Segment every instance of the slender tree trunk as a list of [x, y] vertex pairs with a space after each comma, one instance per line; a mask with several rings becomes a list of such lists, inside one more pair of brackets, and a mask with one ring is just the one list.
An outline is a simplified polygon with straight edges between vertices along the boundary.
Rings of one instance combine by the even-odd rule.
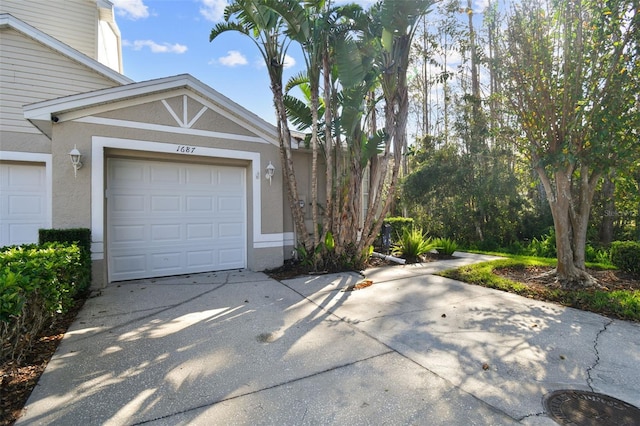
[[312, 125], [311, 134], [312, 156], [311, 197], [312, 219], [312, 231], [313, 239], [312, 243], [314, 247], [319, 244], [318, 219], [318, 207], [317, 203], [318, 197], [318, 173], [317, 169], [318, 157], [318, 115], [319, 101], [317, 84], [311, 89], [311, 103]]
[[[324, 140], [325, 150], [326, 176], [326, 200], [325, 213], [323, 227], [326, 231], [331, 231], [335, 235], [333, 228], [333, 214], [334, 204], [333, 200], [334, 178], [334, 170], [332, 138], [331, 129], [332, 131], [331, 84], [331, 72], [328, 53], [323, 58], [324, 94], [325, 112], [324, 116], [325, 120]], [[328, 52], [328, 46], [324, 50]]]
[[613, 235], [615, 212], [615, 202], [614, 197], [615, 187], [615, 183], [612, 179], [612, 177], [609, 173], [604, 180], [601, 193], [604, 204], [604, 210], [599, 229], [598, 235], [600, 244], [607, 246], [609, 246], [613, 240]]
[[302, 211], [298, 206], [299, 194], [295, 177], [291, 146], [291, 136], [286, 115], [286, 111], [283, 100], [282, 87], [280, 83], [272, 81], [271, 86], [278, 118], [277, 125], [279, 133], [281, 162], [283, 169], [283, 176], [285, 181], [289, 203], [291, 209], [294, 222], [294, 226], [297, 234], [298, 243], [303, 245], [307, 249], [311, 247], [309, 234], [306, 228]]

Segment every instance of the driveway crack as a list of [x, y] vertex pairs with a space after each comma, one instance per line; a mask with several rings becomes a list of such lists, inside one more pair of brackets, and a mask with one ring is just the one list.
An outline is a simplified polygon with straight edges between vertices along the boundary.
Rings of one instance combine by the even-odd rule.
[[614, 322], [613, 318], [604, 324], [601, 330], [599, 330], [595, 337], [594, 342], [594, 352], [596, 357], [594, 363], [588, 367], [586, 372], [587, 374], [587, 384], [592, 392], [594, 393], [592, 371], [599, 365], [600, 361], [600, 356], [598, 348], [600, 337], [607, 331], [609, 326], [611, 326]]

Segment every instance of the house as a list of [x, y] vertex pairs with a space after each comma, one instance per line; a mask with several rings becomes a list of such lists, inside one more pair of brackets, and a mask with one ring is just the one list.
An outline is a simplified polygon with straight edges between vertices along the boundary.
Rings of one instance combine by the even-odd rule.
[[[240, 268], [260, 270], [280, 266], [293, 250], [295, 238], [290, 211], [283, 185], [276, 128], [188, 74], [135, 83], [122, 74], [120, 35], [109, 0], [67, 0], [63, 2], [2, 0], [0, 12], [0, 246], [36, 242], [39, 228], [91, 228], [94, 287], [115, 281]], [[303, 171], [309, 156], [301, 149], [294, 158]], [[302, 194], [310, 194], [308, 176], [298, 178]]]

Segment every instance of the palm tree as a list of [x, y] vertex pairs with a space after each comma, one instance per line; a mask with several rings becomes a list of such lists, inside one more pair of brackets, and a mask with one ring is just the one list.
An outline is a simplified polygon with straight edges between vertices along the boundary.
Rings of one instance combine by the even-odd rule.
[[247, 36], [253, 40], [262, 56], [268, 71], [274, 103], [276, 109], [281, 159], [288, 197], [298, 238], [298, 243], [307, 248], [311, 247], [309, 236], [304, 221], [303, 212], [296, 206], [299, 199], [292, 156], [291, 143], [291, 136], [283, 100], [283, 66], [286, 54], [291, 41], [284, 33], [285, 28], [283, 19], [273, 8], [270, 0], [235, 0], [225, 8], [224, 21], [215, 25], [208, 38], [212, 41], [222, 34], [229, 31], [237, 31]]

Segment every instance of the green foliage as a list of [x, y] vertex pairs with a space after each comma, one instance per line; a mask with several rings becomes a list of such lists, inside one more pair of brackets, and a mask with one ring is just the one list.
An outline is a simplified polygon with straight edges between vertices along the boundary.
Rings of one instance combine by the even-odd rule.
[[89, 288], [91, 283], [91, 269], [92, 265], [91, 256], [91, 230], [87, 228], [72, 228], [68, 229], [39, 229], [39, 244], [43, 245], [48, 242], [55, 242], [71, 244], [76, 244], [81, 249], [82, 261], [83, 267], [88, 271], [79, 278], [78, 287], [78, 291], [83, 291]]
[[565, 290], [553, 288], [539, 289], [534, 289], [524, 284], [512, 281], [497, 274], [493, 271], [502, 268], [523, 268], [531, 266], [544, 266], [555, 267], [556, 261], [552, 259], [536, 258], [520, 256], [510, 258], [470, 265], [442, 272], [439, 275], [469, 283], [497, 289], [533, 298], [540, 298], [580, 309], [604, 314], [631, 321], [640, 321], [640, 291], [619, 290], [610, 292], [598, 290]]
[[402, 202], [416, 222], [431, 234], [452, 238], [461, 244], [486, 250], [506, 246], [520, 240], [528, 240], [544, 231], [552, 223], [547, 203], [535, 202], [540, 187], [527, 188], [529, 184], [533, 184], [531, 173], [509, 150], [488, 144], [478, 146], [472, 133], [472, 129], [462, 129], [459, 125], [458, 132], [448, 138], [457, 142], [447, 144], [427, 138], [415, 151], [411, 161], [412, 169], [402, 183]]
[[609, 251], [605, 249], [600, 249], [596, 248], [590, 244], [586, 244], [585, 249], [585, 261], [587, 262], [596, 263], [602, 265], [607, 265], [611, 266], [612, 265]]
[[611, 262], [621, 270], [635, 274], [640, 275], [640, 242], [632, 241], [614, 241], [611, 246]]
[[418, 261], [420, 256], [434, 249], [436, 245], [432, 239], [422, 232], [422, 229], [413, 227], [411, 230], [405, 228], [400, 239], [393, 247], [392, 251], [395, 255], [399, 255], [405, 258], [410, 263]]
[[5, 247], [0, 253], [0, 340], [2, 344], [0, 351], [0, 360], [19, 358], [24, 350], [29, 347], [40, 331], [46, 320], [52, 316], [66, 312], [73, 304], [77, 295], [85, 289], [90, 272], [84, 260], [82, 250], [76, 245], [50, 242], [39, 246], [34, 244]]
[[411, 230], [414, 226], [414, 219], [406, 217], [387, 217], [384, 222], [391, 226], [391, 236], [392, 242], [400, 238], [403, 234], [405, 230]]
[[555, 258], [557, 255], [555, 230], [551, 229], [548, 233], [539, 239], [534, 237], [528, 246], [526, 253], [531, 256], [550, 258]]
[[450, 256], [457, 250], [458, 246], [456, 242], [448, 238], [439, 238], [434, 240], [435, 250], [440, 254]]
[[334, 272], [348, 270], [359, 270], [363, 268], [366, 260], [370, 254], [372, 246], [364, 253], [358, 253], [354, 244], [348, 244], [339, 252], [337, 251], [333, 234], [327, 231], [323, 242], [310, 249], [305, 248], [303, 245], [299, 245], [296, 249], [297, 258], [301, 265], [306, 267], [311, 271], [329, 271]]

